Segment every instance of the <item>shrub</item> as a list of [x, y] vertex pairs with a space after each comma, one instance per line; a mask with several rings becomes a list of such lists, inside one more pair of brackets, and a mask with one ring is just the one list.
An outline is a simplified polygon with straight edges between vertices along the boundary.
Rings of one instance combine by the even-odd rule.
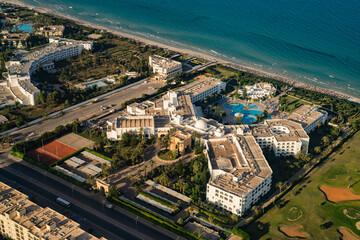
[[234, 227], [232, 230], [232, 233], [236, 235], [241, 237], [244, 240], [250, 240], [250, 235], [238, 227]]

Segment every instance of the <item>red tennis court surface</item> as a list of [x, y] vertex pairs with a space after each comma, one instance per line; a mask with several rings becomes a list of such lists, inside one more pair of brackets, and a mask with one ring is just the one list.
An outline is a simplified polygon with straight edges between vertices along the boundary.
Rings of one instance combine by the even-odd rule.
[[34, 159], [39, 161], [47, 165], [51, 164], [77, 151], [77, 150], [55, 140], [47, 144], [42, 147], [38, 148], [27, 153], [27, 155]]

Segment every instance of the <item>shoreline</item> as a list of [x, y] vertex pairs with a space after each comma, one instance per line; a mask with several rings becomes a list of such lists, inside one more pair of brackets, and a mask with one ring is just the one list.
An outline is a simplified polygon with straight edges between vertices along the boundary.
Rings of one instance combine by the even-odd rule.
[[172, 46], [157, 42], [130, 34], [119, 31], [114, 30], [95, 24], [80, 20], [74, 17], [69, 16], [55, 12], [49, 9], [34, 6], [24, 3], [19, 0], [0, 0], [0, 2], [16, 5], [30, 9], [37, 12], [68, 20], [72, 21], [76, 24], [92, 28], [99, 30], [104, 30], [117, 36], [128, 38], [149, 45], [156, 46], [161, 48], [188, 55], [205, 59], [206, 60], [220, 64], [245, 72], [263, 77], [270, 78], [287, 84], [291, 86], [320, 93], [323, 94], [357, 103], [360, 103], [360, 98], [338, 91], [324, 88], [294, 80], [288, 77], [281, 75], [266, 72], [255, 68], [244, 66], [220, 59], [213, 56], [188, 49], [180, 48]]

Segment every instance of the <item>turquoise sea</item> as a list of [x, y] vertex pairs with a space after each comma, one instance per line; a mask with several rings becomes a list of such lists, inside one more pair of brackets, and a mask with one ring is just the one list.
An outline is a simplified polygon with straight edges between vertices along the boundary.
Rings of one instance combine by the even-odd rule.
[[360, 97], [360, 0], [221, 0], [184, 0], [180, 1], [158, 0], [21, 0], [25, 3], [45, 8], [86, 21], [116, 30], [121, 31], [178, 47], [186, 48], [209, 54], [230, 61], [274, 73], [286, 75], [296, 80], [326, 88], [332, 89]]

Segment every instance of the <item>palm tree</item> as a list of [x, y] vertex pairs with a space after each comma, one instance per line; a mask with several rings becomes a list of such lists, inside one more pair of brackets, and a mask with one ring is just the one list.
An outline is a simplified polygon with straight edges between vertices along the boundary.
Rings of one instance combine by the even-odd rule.
[[238, 216], [234, 214], [232, 214], [231, 217], [232, 220], [235, 224], [238, 220]]
[[205, 234], [205, 233], [202, 228], [199, 227], [195, 229], [194, 234], [199, 238], [203, 237]]
[[183, 195], [186, 189], [186, 183], [184, 179], [179, 179], [177, 183], [177, 185], [181, 193], [182, 191]]
[[146, 173], [147, 165], [145, 165], [143, 166], [144, 172], [144, 176], [146, 179]]
[[209, 216], [208, 219], [208, 220], [211, 224], [212, 222], [213, 224], [214, 218], [213, 216]]
[[277, 184], [276, 182], [276, 187], [278, 187], [280, 192], [281, 193], [283, 186], [284, 188], [284, 183], [282, 182], [278, 182]]

